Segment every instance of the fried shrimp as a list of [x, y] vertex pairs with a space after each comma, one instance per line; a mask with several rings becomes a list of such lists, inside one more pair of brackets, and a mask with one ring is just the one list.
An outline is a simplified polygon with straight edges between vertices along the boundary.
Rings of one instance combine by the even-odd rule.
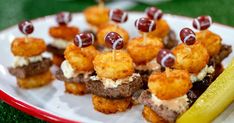
[[14, 39], [11, 45], [11, 50], [14, 56], [15, 54], [15, 56], [30, 57], [40, 55], [42, 53], [46, 50], [46, 45], [43, 39], [36, 38], [30, 37], [29, 36], [26, 41], [26, 38], [22, 37], [20, 38], [18, 38]]
[[187, 70], [176, 70], [166, 69], [163, 73], [157, 72], [150, 75], [148, 83], [149, 90], [159, 98], [163, 100], [167, 100], [171, 99], [185, 95], [192, 86], [192, 84], [190, 80], [190, 76]]
[[93, 46], [89, 46], [85, 48], [80, 48], [74, 45], [75, 44], [70, 44], [70, 46], [69, 44], [65, 50], [64, 55], [65, 55], [65, 59], [68, 60], [68, 61], [75, 70], [80, 71], [91, 71], [93, 70], [93, 66], [92, 62], [94, 58], [98, 53], [98, 52]]
[[109, 20], [108, 14], [109, 10], [108, 8], [101, 8], [98, 6], [94, 6], [90, 7], [89, 6], [86, 10], [85, 8], [84, 15], [85, 17], [87, 22], [91, 24], [92, 25], [99, 27], [100, 25], [108, 22]]
[[129, 39], [129, 35], [127, 31], [120, 27], [114, 24], [106, 24], [102, 26], [101, 26], [97, 32], [97, 41], [99, 44], [100, 45], [105, 46], [105, 41], [104, 39], [107, 33], [111, 32], [115, 32], [118, 33], [122, 38], [123, 36], [124, 42], [124, 46], [126, 45]]
[[154, 37], [148, 37], [144, 45], [143, 37], [138, 37], [140, 38], [135, 38], [129, 41], [128, 45], [127, 46], [127, 50], [130, 55], [132, 58], [134, 62], [134, 63], [139, 64], [144, 64], [150, 61], [158, 55], [159, 50], [163, 48], [163, 44], [161, 40], [161, 39]]
[[153, 31], [148, 33], [147, 36], [151, 37], [155, 37], [162, 38], [166, 37], [170, 31], [170, 28], [168, 24], [165, 20], [161, 19], [159, 20], [155, 20], [156, 25], [156, 29]]
[[52, 37], [65, 40], [66, 41], [72, 41], [74, 39], [75, 35], [79, 33], [79, 29], [77, 27], [69, 26], [71, 27], [67, 26], [60, 26], [56, 27], [52, 27], [49, 29], [49, 33]]
[[191, 45], [181, 44], [174, 48], [172, 51], [176, 57], [176, 61], [174, 67], [174, 68], [179, 69], [181, 69], [189, 71], [191, 73], [197, 73], [199, 72], [205, 67], [209, 60], [209, 55], [207, 50], [201, 43], [197, 42], [195, 44]]
[[112, 52], [108, 52], [100, 54], [96, 56], [93, 62], [94, 66], [94, 68], [98, 76], [101, 77], [111, 79], [117, 79], [124, 78], [130, 76], [134, 72], [134, 68], [132, 60], [128, 53], [124, 52], [126, 51], [117, 50], [115, 59], [114, 61]]
[[220, 36], [208, 30], [203, 30], [205, 31], [201, 31], [197, 33], [196, 32], [196, 37], [197, 41], [201, 42], [202, 44], [203, 45], [204, 45], [208, 52], [210, 56], [212, 56], [217, 55], [220, 51], [222, 45], [221, 44], [221, 40], [222, 40]]
[[119, 99], [109, 99], [102, 97], [94, 95], [92, 96], [92, 100], [94, 107], [94, 109], [103, 113], [108, 114], [119, 112], [123, 112], [127, 110], [127, 109], [131, 107], [132, 103], [131, 105], [131, 98]]

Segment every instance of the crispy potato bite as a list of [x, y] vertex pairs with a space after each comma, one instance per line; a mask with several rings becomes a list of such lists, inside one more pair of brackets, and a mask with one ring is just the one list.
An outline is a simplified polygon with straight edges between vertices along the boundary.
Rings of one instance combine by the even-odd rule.
[[185, 95], [192, 86], [192, 84], [190, 80], [190, 76], [188, 72], [185, 70], [176, 70], [166, 69], [166, 71], [162, 73], [158, 72], [156, 72], [151, 75], [150, 75], [148, 83], [149, 90], [159, 98], [163, 100], [167, 100], [171, 99]]
[[166, 37], [170, 31], [170, 28], [167, 22], [165, 21], [167, 20], [161, 19], [159, 20], [155, 20], [156, 25], [156, 29], [154, 31], [147, 33], [147, 36], [151, 37], [155, 37], [162, 38]]
[[39, 55], [45, 51], [46, 51], [46, 45], [43, 39], [38, 38], [28, 37], [26, 41], [24, 36], [20, 38], [15, 38], [12, 43], [11, 46], [11, 50], [14, 56], [30, 57]]
[[68, 61], [75, 70], [80, 71], [89, 71], [93, 70], [93, 64], [92, 62], [94, 58], [98, 53], [98, 51], [93, 47], [95, 46], [89, 46], [84, 48], [80, 48], [74, 45], [75, 44], [70, 44], [70, 46], [69, 44], [65, 50], [64, 55], [65, 55], [65, 59], [68, 60]]
[[98, 29], [97, 34], [97, 41], [99, 45], [106, 46], [104, 38], [105, 38], [106, 34], [110, 32], [114, 32], [118, 33], [122, 38], [123, 36], [124, 42], [124, 46], [126, 46], [126, 43], [127, 45], [129, 39], [129, 35], [127, 31], [124, 29], [114, 24], [106, 24], [104, 25], [103, 25]]
[[21, 79], [17, 78], [17, 83], [20, 88], [22, 88], [27, 89], [40, 87], [48, 84], [54, 79], [52, 73], [49, 71], [46, 72], [38, 75], [36, 75], [23, 79]]
[[174, 67], [174, 68], [179, 69], [183, 69], [188, 71], [192, 73], [197, 73], [199, 72], [205, 67], [209, 60], [209, 55], [207, 49], [200, 43], [196, 42], [195, 44], [189, 46], [184, 44], [181, 44], [174, 48], [172, 51], [176, 57], [176, 61]]
[[134, 68], [132, 60], [128, 53], [124, 52], [126, 51], [117, 50], [116, 52], [116, 56], [115, 60], [113, 60], [113, 56], [112, 52], [107, 52], [100, 54], [96, 56], [93, 62], [94, 66], [94, 68], [98, 76], [100, 77], [112, 79], [117, 79], [124, 78], [128, 76], [132, 75], [133, 71], [134, 73]]
[[148, 122], [153, 123], [168, 123], [168, 122], [159, 116], [158, 117], [157, 113], [155, 113], [152, 109], [147, 106], [144, 106], [144, 108], [142, 114], [143, 116]]
[[127, 46], [127, 50], [130, 55], [132, 58], [134, 62], [134, 63], [139, 64], [144, 64], [150, 61], [158, 55], [159, 50], [163, 48], [163, 44], [161, 40], [161, 39], [154, 37], [148, 37], [145, 44], [143, 44], [143, 37], [137, 37], [139, 38], [134, 38], [130, 40]]
[[53, 54], [53, 60], [52, 58], [53, 64], [54, 64], [59, 67], [60, 67], [61, 63], [65, 60], [64, 56], [60, 55]]
[[98, 27], [103, 24], [106, 23], [108, 23], [109, 19], [108, 15], [109, 9], [107, 8], [101, 8], [98, 6], [91, 6], [84, 10], [84, 15], [86, 19], [87, 22], [92, 25]]
[[197, 41], [201, 42], [202, 44], [203, 45], [204, 45], [208, 52], [210, 56], [212, 56], [216, 55], [220, 52], [221, 46], [221, 40], [222, 40], [220, 36], [208, 30], [203, 30], [205, 31], [201, 31], [196, 33], [196, 37]]
[[123, 112], [125, 111], [132, 106], [131, 102], [131, 98], [121, 99], [109, 99], [102, 97], [94, 95], [92, 96], [92, 100], [94, 107], [94, 109], [98, 111], [103, 113], [108, 114], [119, 112]]
[[85, 83], [73, 82], [64, 82], [65, 87], [65, 91], [69, 93], [71, 93], [77, 95], [78, 94], [79, 95], [83, 95], [87, 93], [87, 91]]
[[67, 26], [58, 26], [56, 27], [51, 27], [49, 30], [49, 34], [54, 38], [62, 39], [66, 41], [73, 41], [73, 40], [75, 36], [75, 35], [79, 33], [79, 29], [77, 27], [69, 26], [71, 27]]

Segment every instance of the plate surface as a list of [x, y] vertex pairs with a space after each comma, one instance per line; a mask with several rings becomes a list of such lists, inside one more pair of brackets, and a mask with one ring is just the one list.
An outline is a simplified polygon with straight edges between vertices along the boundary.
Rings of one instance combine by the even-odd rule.
[[[18, 30], [17, 26], [13, 26], [1, 32], [0, 33], [0, 47], [1, 51], [0, 54], [1, 58], [0, 63], [0, 98], [9, 104], [21, 110], [34, 116], [48, 121], [55, 122], [90, 122], [94, 123], [109, 122], [120, 123], [125, 122], [132, 123], [141, 122], [145, 122], [141, 114], [143, 106], [139, 105], [135, 106], [131, 109], [123, 113], [118, 113], [111, 115], [106, 115], [98, 112], [93, 109], [91, 98], [91, 95], [80, 96], [76, 96], [64, 93], [64, 87], [63, 82], [56, 80], [51, 84], [47, 86], [38, 89], [26, 90], [21, 89], [17, 87], [15, 78], [8, 73], [7, 68], [9, 66], [13, 63], [14, 58], [10, 51], [10, 43], [14, 38], [19, 36], [23, 36]], [[37, 19], [32, 21], [35, 27], [35, 31], [31, 36], [39, 37], [44, 39], [48, 43], [52, 41], [52, 38], [48, 34], [48, 28], [56, 24], [54, 16], [48, 16], [43, 18]], [[178, 33], [182, 28], [187, 27], [191, 28], [192, 22], [190, 18], [166, 14], [164, 17], [172, 28], [176, 33], [178, 39]], [[233, 28], [219, 24], [213, 24], [210, 28], [210, 30], [218, 34], [222, 37], [224, 43], [232, 45], [234, 48], [234, 40], [233, 36], [234, 32], [234, 28]], [[129, 14], [129, 19], [127, 23], [120, 25], [123, 27], [129, 32], [131, 37], [139, 36], [138, 32], [134, 26], [134, 20], [145, 15], [143, 14], [145, 13], [131, 12]], [[214, 122], [220, 123], [221, 122], [229, 123], [230, 122], [234, 122], [234, 104], [231, 104]], [[70, 25], [74, 25], [79, 27], [83, 31], [89, 28], [82, 14], [74, 14], [73, 20]], [[228, 62], [233, 58], [234, 54], [232, 53], [229, 57], [224, 60], [223, 65], [227, 66]], [[53, 67], [51, 71], [56, 72], [56, 67]]]

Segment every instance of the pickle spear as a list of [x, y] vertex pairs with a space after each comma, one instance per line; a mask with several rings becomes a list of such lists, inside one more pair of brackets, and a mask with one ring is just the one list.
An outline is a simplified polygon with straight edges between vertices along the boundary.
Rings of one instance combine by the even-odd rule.
[[223, 72], [207, 89], [196, 101], [190, 109], [189, 109], [177, 119], [176, 123], [209, 123], [213, 121], [218, 115], [224, 111], [226, 107], [233, 102], [234, 98], [234, 59], [233, 59], [226, 69]]

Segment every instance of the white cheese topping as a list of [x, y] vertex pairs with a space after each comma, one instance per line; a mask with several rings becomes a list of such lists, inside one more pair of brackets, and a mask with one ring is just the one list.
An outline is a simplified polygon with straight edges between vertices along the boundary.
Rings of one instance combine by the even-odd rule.
[[168, 107], [168, 109], [178, 112], [182, 112], [186, 111], [186, 108], [187, 110], [189, 104], [188, 101], [187, 95], [186, 95], [172, 99], [168, 100], [162, 100], [158, 98], [153, 94], [152, 95], [151, 100], [153, 101], [155, 105], [159, 106], [162, 105]]
[[118, 79], [114, 81], [114, 80], [106, 78], [101, 78], [97, 76], [91, 76], [90, 79], [96, 81], [94, 80], [98, 80], [102, 81], [103, 84], [105, 89], [110, 88], [116, 88], [120, 85], [124, 83], [127, 83], [134, 80], [132, 79], [137, 76], [140, 76], [140, 74], [136, 73], [134, 73], [130, 76], [122, 79]]
[[42, 61], [43, 59], [43, 58], [40, 54], [39, 56], [27, 57], [16, 56], [14, 61], [13, 64], [14, 69], [16, 67], [20, 67], [28, 65], [30, 63], [39, 62], [37, 61]]
[[71, 41], [66, 41], [62, 39], [54, 39], [54, 41], [50, 44], [53, 46], [60, 49], [64, 49], [71, 43], [73, 42]]
[[207, 64], [197, 75], [192, 74], [190, 77], [190, 80], [193, 82], [199, 81], [204, 79], [207, 74], [209, 73], [210, 74], [214, 72], [215, 70], [213, 66], [209, 66], [209, 68]]
[[70, 78], [74, 76], [75, 75], [75, 71], [72, 67], [70, 63], [66, 60], [64, 60], [61, 65], [61, 69], [63, 73], [66, 78]]
[[156, 59], [154, 59], [144, 65], [135, 65], [135, 69], [140, 70], [150, 70], [157, 71], [161, 69], [161, 65], [157, 63]]
[[77, 72], [77, 71], [74, 70], [76, 69], [73, 69], [70, 63], [66, 60], [64, 60], [61, 65], [61, 69], [65, 77], [69, 79], [70, 78], [78, 76], [80, 74], [84, 74], [84, 77], [85, 79], [90, 77], [88, 76], [94, 72], [92, 71], [87, 72], [81, 71]]

